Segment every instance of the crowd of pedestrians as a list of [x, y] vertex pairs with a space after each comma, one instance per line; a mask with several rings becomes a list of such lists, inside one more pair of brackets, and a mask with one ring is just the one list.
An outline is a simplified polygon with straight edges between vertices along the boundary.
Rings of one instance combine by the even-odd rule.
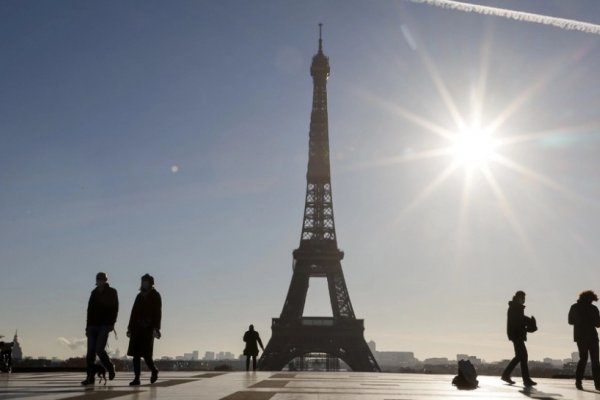
[[[133, 357], [134, 380], [130, 382], [131, 386], [140, 385], [141, 363], [142, 357], [151, 373], [150, 382], [154, 383], [158, 378], [158, 371], [153, 361], [153, 347], [154, 339], [160, 339], [162, 297], [154, 287], [154, 278], [148, 274], [141, 276], [140, 288], [132, 308], [127, 330], [129, 341], [127, 355]], [[96, 276], [96, 288], [92, 290], [88, 304], [86, 329], [87, 343], [86, 365], [87, 375], [81, 385], [92, 385], [95, 381], [94, 375], [97, 367], [96, 355], [112, 381], [115, 377], [115, 370], [105, 350], [109, 334], [114, 329], [119, 309], [118, 295], [116, 290], [108, 284], [107, 273], [99, 272]], [[596, 390], [600, 390], [599, 340], [597, 330], [600, 325], [600, 311], [591, 303], [598, 301], [598, 297], [591, 289], [581, 293], [576, 303], [571, 306], [568, 315], [568, 323], [574, 327], [574, 340], [577, 344], [580, 358], [576, 369], [575, 384], [577, 389], [583, 390], [582, 384], [588, 359], [591, 361], [593, 379]], [[530, 387], [538, 384], [531, 379], [528, 366], [527, 334], [537, 331], [537, 322], [534, 317], [525, 315], [526, 292], [518, 290], [508, 303], [507, 320], [507, 335], [514, 348], [514, 356], [501, 375], [501, 379], [510, 385], [515, 384], [510, 375], [519, 364], [524, 385]], [[263, 342], [251, 324], [243, 337], [245, 344], [246, 370], [249, 370], [251, 358], [253, 370], [257, 369], [258, 346], [264, 351]]]

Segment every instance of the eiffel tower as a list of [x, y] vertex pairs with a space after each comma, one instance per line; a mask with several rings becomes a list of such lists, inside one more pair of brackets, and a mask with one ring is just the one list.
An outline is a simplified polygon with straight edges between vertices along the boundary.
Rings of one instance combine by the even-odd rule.
[[[364, 326], [363, 320], [356, 319], [346, 285], [341, 265], [344, 253], [338, 249], [334, 221], [330, 170], [326, 82], [330, 72], [329, 59], [323, 52], [321, 32], [322, 24], [319, 24], [319, 51], [313, 58], [310, 71], [313, 79], [313, 96], [309, 138], [309, 154], [304, 216], [299, 248], [293, 251], [293, 276], [280, 318], [272, 318], [272, 336], [259, 361], [259, 369], [264, 370], [280, 370], [296, 357], [301, 357], [309, 353], [324, 353], [342, 360], [354, 371], [381, 371], [363, 336]], [[311, 276], [327, 279], [333, 317], [302, 317]]]

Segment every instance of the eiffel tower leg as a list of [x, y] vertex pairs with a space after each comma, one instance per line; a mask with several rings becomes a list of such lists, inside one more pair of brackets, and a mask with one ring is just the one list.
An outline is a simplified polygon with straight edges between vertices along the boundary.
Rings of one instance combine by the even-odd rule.
[[361, 337], [352, 338], [342, 351], [339, 357], [341, 359], [354, 371], [359, 372], [380, 372], [380, 369], [375, 359], [361, 334]]
[[301, 318], [303, 313], [309, 284], [309, 274], [298, 271], [299, 272], [293, 274], [292, 278], [282, 313], [284, 315], [294, 319], [298, 319]]
[[287, 335], [275, 327], [273, 327], [273, 334], [259, 360], [258, 369], [262, 371], [280, 371], [292, 361], [296, 357], [302, 355], [293, 344], [290, 336]]
[[333, 315], [336, 318], [355, 318], [354, 312], [353, 310], [340, 263], [339, 262], [330, 267], [331, 272], [327, 274], [329, 292]]

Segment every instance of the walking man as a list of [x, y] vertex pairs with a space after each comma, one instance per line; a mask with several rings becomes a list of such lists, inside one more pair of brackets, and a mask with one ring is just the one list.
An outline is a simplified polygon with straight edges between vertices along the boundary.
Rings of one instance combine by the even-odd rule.
[[88, 304], [87, 311], [86, 333], [87, 339], [87, 350], [86, 359], [87, 375], [86, 379], [81, 382], [82, 385], [94, 385], [94, 365], [97, 355], [100, 361], [109, 374], [109, 380], [113, 380], [115, 376], [115, 371], [114, 366], [111, 362], [105, 349], [107, 342], [109, 333], [114, 330], [114, 326], [116, 321], [119, 307], [117, 291], [108, 285], [106, 272], [99, 272], [96, 276], [96, 288], [92, 290]]
[[589, 353], [591, 360], [592, 373], [596, 390], [600, 390], [600, 373], [599, 350], [599, 340], [596, 328], [600, 326], [600, 314], [598, 308], [591, 303], [598, 300], [598, 296], [591, 290], [581, 292], [576, 303], [571, 306], [568, 316], [568, 323], [574, 326], [574, 340], [577, 344], [579, 355], [579, 360], [576, 371], [576, 389], [583, 390], [582, 384]]
[[532, 332], [538, 328], [535, 328], [535, 319], [524, 315], [526, 293], [522, 291], [517, 291], [513, 297], [512, 301], [509, 301], [509, 306], [507, 314], [507, 331], [508, 339], [513, 342], [515, 354], [514, 358], [509, 363], [500, 378], [511, 385], [515, 383], [510, 377], [512, 372], [516, 365], [520, 363], [522, 377], [524, 386], [533, 386], [537, 384], [530, 377], [528, 366], [528, 355], [525, 343], [528, 331]]
[[252, 357], [253, 365], [253, 370], [255, 371], [257, 367], [256, 362], [256, 358], [259, 352], [258, 345], [260, 345], [260, 347], [264, 352], [264, 347], [258, 332], [254, 330], [254, 326], [250, 324], [248, 332], [247, 330], [243, 336], [243, 340], [246, 344], [243, 353], [246, 357], [246, 371], [249, 371], [250, 358]]

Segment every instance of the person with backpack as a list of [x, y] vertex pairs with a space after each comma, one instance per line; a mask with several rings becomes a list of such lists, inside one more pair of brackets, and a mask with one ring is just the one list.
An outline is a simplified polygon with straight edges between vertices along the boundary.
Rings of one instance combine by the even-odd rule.
[[586, 290], [580, 294], [576, 303], [571, 306], [568, 316], [568, 323], [574, 326], [574, 340], [577, 344], [579, 355], [579, 360], [576, 371], [576, 389], [583, 390], [582, 382], [589, 354], [591, 359], [592, 373], [596, 390], [600, 390], [600, 372], [599, 349], [599, 340], [596, 328], [600, 326], [600, 313], [597, 307], [591, 303], [598, 300], [598, 296], [591, 290]]
[[509, 363], [502, 374], [501, 379], [511, 385], [515, 383], [511, 378], [511, 374], [516, 365], [520, 363], [523, 383], [526, 387], [537, 385], [530, 377], [528, 366], [528, 355], [525, 343], [527, 339], [527, 332], [533, 332], [537, 329], [536, 322], [534, 317], [528, 317], [524, 315], [526, 293], [522, 291], [517, 291], [510, 302], [507, 314], [507, 331], [508, 339], [513, 342], [515, 356]]

